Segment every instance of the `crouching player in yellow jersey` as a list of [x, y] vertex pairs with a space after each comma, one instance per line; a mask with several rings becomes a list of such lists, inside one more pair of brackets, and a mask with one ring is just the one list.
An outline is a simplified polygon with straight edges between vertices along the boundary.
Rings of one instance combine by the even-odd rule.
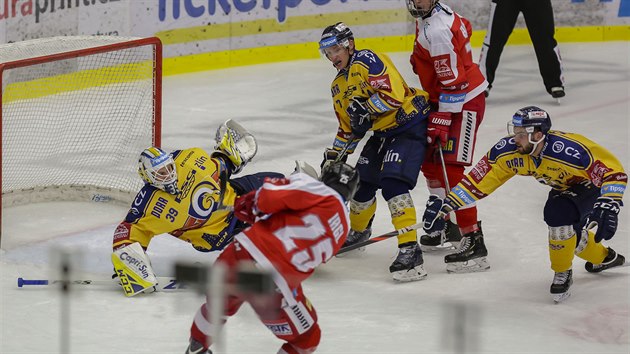
[[231, 242], [234, 235], [247, 226], [234, 217], [232, 209], [235, 198], [260, 187], [265, 177], [285, 177], [280, 173], [263, 172], [228, 180], [231, 175], [239, 172], [253, 158], [257, 151], [256, 139], [236, 122], [228, 119], [217, 131], [215, 151], [210, 154], [199, 148], [179, 150], [168, 153], [156, 147], [150, 147], [142, 152], [139, 161], [138, 172], [146, 184], [138, 193], [125, 219], [119, 224], [114, 233], [112, 261], [126, 296], [132, 296], [152, 288], [158, 283], [145, 250], [154, 236], [166, 233], [189, 243], [198, 251], [207, 252], [221, 250]]
[[[361, 139], [370, 131], [374, 132], [362, 150], [357, 165], [360, 177], [360, 187], [351, 202], [351, 230], [344, 245], [346, 247], [368, 239], [371, 233], [371, 222], [376, 210], [376, 193], [380, 188], [389, 208], [392, 222], [396, 230], [416, 223], [416, 210], [409, 191], [415, 187], [424, 158], [426, 145], [427, 118], [429, 111], [428, 94], [418, 89], [410, 88], [387, 56], [367, 49], [356, 50], [352, 31], [344, 24], [338, 23], [325, 28], [318, 46], [321, 51], [337, 70], [331, 89], [334, 109], [339, 125], [332, 148], [326, 149], [322, 166], [338, 159], [345, 161], [346, 153], [352, 153]], [[421, 280], [427, 276], [423, 266], [423, 258], [414, 230], [398, 236], [398, 253], [389, 270], [394, 280], [405, 281]]]
[[[530, 105], [516, 112], [508, 126], [510, 136], [500, 140], [450, 192], [444, 200], [431, 195], [423, 218], [424, 228], [427, 231], [442, 227], [444, 223], [443, 217], [451, 211], [485, 197], [515, 175], [531, 176], [552, 188], [544, 208], [544, 220], [548, 226], [549, 248], [551, 267], [555, 274], [550, 290], [554, 301], [559, 302], [570, 296], [569, 289], [572, 283], [572, 262], [575, 255], [587, 261], [585, 267], [587, 272], [598, 272], [624, 264], [625, 258], [600, 242], [611, 239], [616, 232], [619, 213], [627, 183], [627, 176], [619, 160], [604, 148], [581, 135], [550, 130], [551, 122], [548, 112]], [[464, 238], [459, 250], [452, 258], [451, 269], [456, 271], [458, 265], [457, 256], [468, 259], [467, 255], [475, 253], [477, 240]]]

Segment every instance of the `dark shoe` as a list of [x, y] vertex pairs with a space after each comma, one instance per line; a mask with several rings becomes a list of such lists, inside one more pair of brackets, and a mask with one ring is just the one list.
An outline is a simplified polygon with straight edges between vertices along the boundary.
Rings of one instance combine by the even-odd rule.
[[457, 248], [462, 237], [458, 226], [448, 219], [445, 225], [445, 230], [437, 231], [433, 233], [420, 236], [420, 243], [423, 251], [430, 251]]
[[447, 272], [452, 273], [463, 273], [484, 271], [490, 268], [490, 266], [486, 259], [488, 252], [485, 246], [482, 229], [480, 227], [479, 230], [464, 235], [461, 240], [458, 250], [452, 254], [446, 255], [444, 259], [447, 264]]
[[570, 269], [564, 272], [556, 272], [551, 286], [550, 288], [550, 292], [555, 303], [557, 303], [562, 301], [566, 299], [571, 295], [569, 290], [573, 282], [572, 279], [572, 270]]
[[553, 87], [550, 89], [550, 93], [552, 97], [557, 99], [565, 96], [565, 92], [563, 87]]
[[597, 273], [605, 270], [611, 268], [623, 265], [625, 262], [625, 257], [620, 254], [616, 253], [613, 249], [609, 247], [608, 250], [608, 254], [602, 262], [601, 264], [594, 264], [590, 262], [585, 263], [585, 267], [586, 271], [593, 273]]
[[396, 258], [389, 268], [391, 274], [394, 280], [403, 282], [410, 281], [421, 280], [425, 278], [427, 274], [423, 266], [423, 260], [422, 251], [417, 242], [411, 242], [399, 245], [399, 250]]

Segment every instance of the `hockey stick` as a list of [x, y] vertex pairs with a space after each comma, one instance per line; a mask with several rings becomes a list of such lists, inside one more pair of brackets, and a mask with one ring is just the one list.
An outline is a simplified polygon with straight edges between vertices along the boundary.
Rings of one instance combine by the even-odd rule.
[[337, 253], [337, 255], [344, 253], [378, 242], [382, 241], [386, 239], [406, 233], [421, 228], [424, 224], [421, 222], [399, 229], [377, 236], [371, 238], [362, 242], [345, 247], [341, 248]]
[[346, 156], [349, 149], [352, 144], [354, 139], [355, 139], [355, 134], [351, 133], [346, 142], [344, 146], [337, 156], [334, 161], [336, 163], [342, 161], [345, 156]]
[[[186, 288], [183, 284], [179, 283], [174, 277], [157, 277], [158, 284], [155, 287], [155, 291], [164, 292], [181, 290]], [[64, 280], [33, 279], [25, 279], [21, 277], [17, 278], [17, 288], [22, 288], [32, 286], [47, 286], [59, 284], [64, 284]], [[105, 279], [100, 279], [70, 280], [69, 283], [73, 285], [80, 285], [85, 286], [89, 285], [94, 286], [120, 286], [116, 280], [103, 278]]]
[[436, 141], [438, 148], [439, 155], [443, 174], [444, 182], [445, 180], [446, 194], [450, 193], [450, 188], [445, 162], [441, 145], [441, 140], [440, 142], [439, 137]]

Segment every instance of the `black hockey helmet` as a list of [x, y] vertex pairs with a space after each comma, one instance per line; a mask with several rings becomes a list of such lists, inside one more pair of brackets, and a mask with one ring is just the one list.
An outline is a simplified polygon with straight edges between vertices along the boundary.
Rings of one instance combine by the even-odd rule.
[[354, 40], [354, 36], [350, 28], [346, 26], [343, 22], [339, 22], [325, 28], [321, 36], [319, 43], [319, 47], [320, 51], [326, 48], [336, 45], [340, 45], [347, 48], [349, 47], [349, 41], [350, 39]]
[[421, 9], [417, 7], [414, 1], [415, 0], [407, 0], [407, 6], [408, 10], [412, 17], [416, 18], [420, 18], [430, 14], [437, 5], [439, 2], [439, 0], [431, 0], [430, 4], [428, 8], [429, 9]]
[[348, 164], [341, 162], [334, 162], [326, 166], [325, 166], [321, 173], [320, 180], [325, 184], [336, 191], [347, 201], [353, 197], [359, 185], [359, 173], [355, 168]]
[[551, 128], [552, 124], [549, 114], [544, 110], [535, 106], [528, 106], [518, 110], [513, 116], [511, 122], [508, 123], [508, 133], [513, 136], [513, 127], [524, 127], [528, 133], [533, 133], [536, 129], [546, 135]]

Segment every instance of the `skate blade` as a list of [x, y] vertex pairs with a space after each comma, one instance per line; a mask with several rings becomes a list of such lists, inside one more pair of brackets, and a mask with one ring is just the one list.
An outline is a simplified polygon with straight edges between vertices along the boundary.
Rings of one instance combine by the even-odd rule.
[[366, 249], [366, 247], [359, 247], [359, 248], [343, 253], [335, 255], [336, 258], [342, 258], [347, 257], [360, 256], [364, 254]]
[[406, 282], [417, 281], [422, 280], [426, 278], [428, 274], [424, 269], [423, 265], [420, 265], [410, 270], [406, 270], [396, 271], [391, 273], [394, 280], [398, 282]]
[[567, 299], [571, 296], [571, 294], [568, 290], [567, 292], [558, 294], [551, 294], [552, 296], [553, 301], [557, 304], [562, 302]]
[[459, 246], [459, 242], [446, 242], [442, 245], [434, 246], [426, 245], [422, 245], [421, 243], [420, 247], [423, 252], [432, 252], [451, 251], [457, 249]]
[[482, 272], [487, 270], [491, 267], [484, 256], [480, 258], [471, 260], [464, 262], [447, 263], [446, 269], [448, 273], [456, 273], [458, 274], [465, 273]]

